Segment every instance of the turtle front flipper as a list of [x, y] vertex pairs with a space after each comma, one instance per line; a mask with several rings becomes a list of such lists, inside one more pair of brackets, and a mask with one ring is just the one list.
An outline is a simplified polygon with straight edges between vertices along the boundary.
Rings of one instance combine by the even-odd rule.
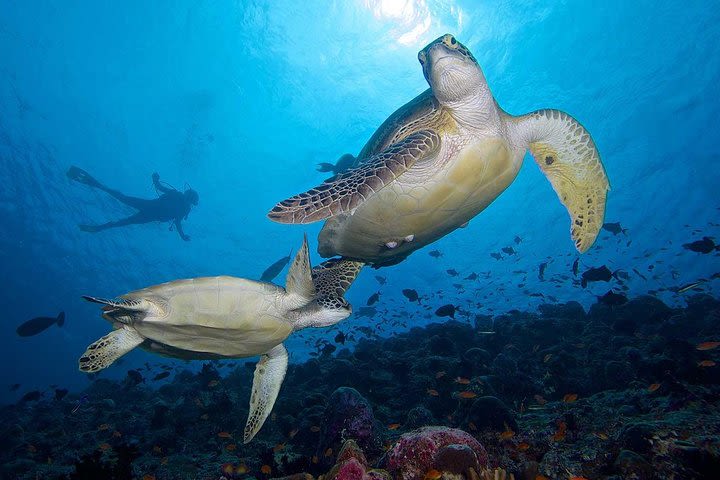
[[432, 130], [421, 130], [410, 135], [401, 141], [370, 157], [357, 167], [352, 168], [315, 188], [278, 203], [268, 214], [269, 219], [281, 223], [304, 224], [326, 219], [342, 213], [351, 213], [369, 197], [394, 181], [420, 160], [438, 151], [440, 144], [440, 136]]
[[364, 263], [343, 258], [335, 258], [326, 261], [318, 265], [312, 269], [312, 277], [318, 297], [343, 297], [347, 290], [354, 281], [364, 265]]
[[131, 327], [124, 326], [104, 336], [90, 345], [86, 350], [79, 360], [79, 370], [88, 373], [94, 373], [107, 367], [123, 355], [139, 345], [146, 339]]
[[545, 109], [536, 111], [526, 115], [510, 119], [510, 127], [511, 142], [529, 149], [539, 167], [546, 176], [571, 216], [571, 236], [578, 251], [582, 253], [592, 246], [603, 224], [607, 192], [610, 188], [605, 170], [590, 133], [573, 117], [561, 111]]
[[251, 394], [248, 418], [244, 432], [244, 443], [250, 442], [262, 426], [272, 410], [286, 373], [288, 364], [288, 354], [283, 344], [279, 344], [262, 356], [256, 366]]

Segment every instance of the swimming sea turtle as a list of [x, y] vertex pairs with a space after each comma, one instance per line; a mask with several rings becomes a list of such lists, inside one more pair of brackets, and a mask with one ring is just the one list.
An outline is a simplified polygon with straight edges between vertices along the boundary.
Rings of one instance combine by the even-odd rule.
[[307, 223], [328, 219], [319, 236], [319, 253], [323, 256], [339, 255], [379, 266], [396, 264], [414, 251], [461, 227], [490, 204], [516, 177], [528, 148], [571, 216], [571, 236], [578, 250], [583, 253], [593, 244], [603, 223], [608, 180], [594, 143], [588, 131], [571, 116], [558, 110], [539, 110], [516, 118], [504, 112], [495, 101], [481, 69], [470, 51], [448, 33], [419, 51], [419, 59], [430, 88], [393, 113], [380, 127], [365, 145], [352, 168], [315, 188], [278, 203], [268, 214], [272, 220], [283, 223]]
[[350, 315], [352, 309], [343, 296], [363, 265], [345, 260], [331, 260], [320, 265], [311, 272], [306, 238], [289, 271], [285, 289], [273, 284], [226, 276], [198, 278], [170, 282], [127, 293], [115, 301], [84, 296], [89, 301], [103, 304], [102, 315], [116, 329], [89, 346], [79, 361], [80, 371], [96, 372], [107, 367], [120, 357], [137, 346], [162, 355], [187, 359], [239, 358], [262, 355], [255, 369], [248, 418], [244, 433], [244, 443], [250, 442], [272, 410], [287, 369], [288, 354], [282, 342], [293, 332], [306, 327], [321, 327], [336, 324]]

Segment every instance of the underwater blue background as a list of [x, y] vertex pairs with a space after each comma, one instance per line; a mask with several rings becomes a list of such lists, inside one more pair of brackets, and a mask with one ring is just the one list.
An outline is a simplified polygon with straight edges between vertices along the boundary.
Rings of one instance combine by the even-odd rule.
[[[580, 258], [581, 269], [603, 265], [630, 273], [630, 296], [689, 283], [719, 271], [717, 257], [684, 250], [681, 244], [718, 233], [720, 78], [720, 8], [710, 2], [548, 2], [532, 1], [476, 2], [339, 2], [170, 2], [0, 1], [0, 303], [4, 308], [0, 337], [0, 384], [23, 383], [16, 393], [0, 387], [0, 401], [13, 401], [30, 389], [56, 384], [76, 389], [88, 384], [76, 361], [87, 345], [110, 330], [96, 308], [80, 299], [83, 294], [109, 297], [172, 279], [221, 274], [257, 278], [268, 265], [299, 246], [304, 231], [309, 235], [314, 264], [322, 260], [314, 251], [320, 225], [289, 226], [272, 223], [264, 216], [275, 202], [316, 185], [328, 175], [315, 171], [317, 162], [333, 162], [344, 152], [356, 153], [388, 114], [427, 88], [415, 54], [426, 44], [443, 33], [454, 33], [476, 56], [501, 107], [516, 116], [543, 107], [568, 111], [589, 129], [600, 151], [611, 182], [605, 221], [621, 223], [628, 233], [616, 235], [603, 231], [594, 247]], [[357, 309], [378, 289], [383, 310], [409, 309], [408, 327], [438, 320], [406, 304], [400, 290], [414, 287], [420, 294], [445, 290], [447, 303], [481, 302], [472, 313], [494, 314], [512, 309], [533, 310], [546, 299], [527, 295], [526, 290], [588, 305], [610, 288], [602, 282], [583, 289], [570, 279], [556, 283], [538, 280], [538, 264], [548, 262], [545, 279], [568, 274], [577, 255], [569, 236], [569, 218], [549, 184], [529, 156], [515, 183], [465, 229], [460, 229], [394, 267], [363, 271], [347, 297]], [[77, 223], [99, 223], [129, 215], [131, 210], [103, 193], [71, 181], [64, 175], [71, 164], [85, 169], [107, 185], [131, 195], [153, 198], [151, 172], [180, 189], [187, 181], [201, 196], [184, 227], [192, 242], [184, 242], [164, 224], [140, 225], [93, 234], [80, 232]], [[15, 328], [30, 317], [57, 314], [61, 309], [67, 313], [66, 325], [27, 339], [16, 336]], [[305, 341], [335, 336], [334, 329], [303, 332], [286, 343], [294, 361], [305, 358], [310, 349]], [[164, 360], [136, 350], [102, 376], [122, 377], [131, 366]], [[456, 289], [447, 269], [491, 274]], [[657, 295], [669, 305], [683, 305], [683, 297], [666, 290]], [[339, 326], [344, 330], [376, 321], [352, 316]], [[511, 244], [518, 252], [499, 261], [489, 255]], [[711, 280], [699, 287], [717, 296], [719, 280]], [[438, 260], [426, 253], [437, 248], [445, 254]], [[381, 288], [374, 275], [388, 277]]]

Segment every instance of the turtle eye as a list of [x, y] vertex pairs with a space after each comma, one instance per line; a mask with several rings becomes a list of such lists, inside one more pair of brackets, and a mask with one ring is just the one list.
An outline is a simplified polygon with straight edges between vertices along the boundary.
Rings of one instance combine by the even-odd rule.
[[426, 55], [424, 50], [418, 53], [418, 59], [420, 63], [424, 65], [426, 60]]
[[458, 43], [454, 36], [450, 34], [446, 34], [443, 38], [443, 43], [449, 47], [455, 49], [459, 48], [458, 47]]

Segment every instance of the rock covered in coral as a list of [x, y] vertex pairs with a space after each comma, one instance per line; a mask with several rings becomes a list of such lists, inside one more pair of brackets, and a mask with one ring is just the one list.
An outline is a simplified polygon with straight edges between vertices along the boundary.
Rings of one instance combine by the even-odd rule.
[[383, 470], [370, 469], [364, 454], [356, 442], [352, 440], [348, 440], [344, 444], [337, 458], [336, 463], [324, 478], [327, 480], [390, 480], [391, 478], [387, 472]]
[[493, 396], [484, 396], [474, 400], [466, 417], [465, 421], [465, 425], [473, 424], [477, 430], [492, 430], [502, 432], [509, 428], [514, 431], [518, 431], [518, 426], [515, 418], [511, 410], [499, 399]]
[[323, 420], [322, 431], [320, 442], [320, 453], [331, 449], [336, 452], [346, 440], [353, 439], [363, 450], [374, 451], [379, 448], [379, 438], [372, 408], [370, 404], [357, 390], [347, 387], [340, 387], [333, 392], [326, 408]]
[[405, 434], [400, 437], [388, 452], [386, 460], [386, 467], [393, 477], [402, 480], [422, 480], [430, 470], [441, 472], [441, 468], [449, 469], [452, 463], [452, 470], [464, 472], [471, 468], [477, 472], [488, 463], [487, 454], [483, 446], [471, 435], [461, 430], [444, 427], [424, 427]]

